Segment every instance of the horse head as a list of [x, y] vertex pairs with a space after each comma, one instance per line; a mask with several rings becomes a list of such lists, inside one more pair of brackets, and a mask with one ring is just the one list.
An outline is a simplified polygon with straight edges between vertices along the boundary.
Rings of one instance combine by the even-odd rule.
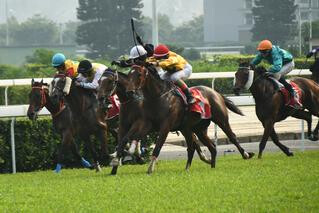
[[254, 70], [252, 70], [248, 62], [243, 62], [241, 63], [240, 63], [237, 72], [236, 70], [233, 86], [233, 88], [235, 95], [239, 95], [240, 90], [245, 89], [249, 89], [251, 86], [253, 82], [254, 74]]
[[146, 79], [148, 76], [149, 72], [147, 68], [143, 66], [137, 65], [133, 65], [128, 75], [129, 82], [126, 90], [128, 94], [132, 94], [141, 89], [145, 86], [146, 80]]
[[116, 89], [117, 89], [118, 79], [119, 81], [118, 73], [116, 70], [108, 69], [106, 69], [99, 80], [99, 85], [98, 92], [97, 94], [99, 103], [99, 107], [103, 109], [103, 108], [107, 107], [109, 103], [108, 98], [113, 95]]
[[65, 95], [69, 94], [72, 83], [72, 79], [63, 74], [58, 74], [56, 75], [55, 75], [52, 81], [50, 86], [50, 90], [49, 94], [50, 98], [54, 104], [57, 104], [63, 101]]
[[27, 116], [28, 116], [30, 120], [36, 120], [38, 115], [38, 114], [41, 110], [46, 104], [47, 102], [46, 97], [48, 94], [48, 84], [44, 83], [43, 84], [43, 79], [41, 82], [37, 82], [32, 79], [31, 84], [31, 88], [32, 88], [29, 94], [29, 107], [27, 112]]

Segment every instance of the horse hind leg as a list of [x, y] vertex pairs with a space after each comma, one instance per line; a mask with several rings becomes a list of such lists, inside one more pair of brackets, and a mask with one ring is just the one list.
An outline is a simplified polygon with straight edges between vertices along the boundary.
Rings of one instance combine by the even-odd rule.
[[274, 143], [288, 156], [293, 156], [293, 152], [290, 151], [288, 147], [287, 147], [281, 143], [279, 141], [278, 136], [275, 131], [274, 128], [273, 128], [270, 134], [270, 136]]
[[[308, 127], [307, 135], [309, 140], [313, 140], [314, 141], [318, 140], [318, 136], [314, 134], [313, 135], [312, 128], [312, 114], [309, 112], [301, 110], [296, 111], [292, 116], [292, 117], [299, 119], [302, 119], [306, 121], [307, 123], [307, 129]], [[317, 135], [318, 133], [318, 128], [317, 130]], [[318, 127], [318, 124], [317, 125]]]
[[195, 133], [200, 141], [206, 146], [207, 146], [211, 154], [211, 158], [210, 165], [211, 163], [211, 168], [215, 168], [216, 164], [216, 160], [217, 152], [216, 147], [212, 140], [208, 137], [207, 132], [206, 130], [197, 130]]
[[235, 134], [234, 133], [231, 128], [228, 121], [228, 118], [224, 118], [224, 121], [219, 122], [217, 121], [215, 122], [223, 131], [227, 136], [232, 143], [236, 146], [243, 158], [244, 159], [248, 159], [252, 158], [255, 154], [252, 152], [246, 152], [240, 145]]

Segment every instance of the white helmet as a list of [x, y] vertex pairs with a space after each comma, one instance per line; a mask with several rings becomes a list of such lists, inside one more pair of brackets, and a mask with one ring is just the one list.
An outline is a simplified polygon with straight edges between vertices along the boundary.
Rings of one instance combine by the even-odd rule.
[[129, 58], [132, 59], [134, 59], [147, 54], [147, 51], [145, 50], [143, 46], [139, 45], [136, 46], [135, 46], [130, 50], [130, 54]]

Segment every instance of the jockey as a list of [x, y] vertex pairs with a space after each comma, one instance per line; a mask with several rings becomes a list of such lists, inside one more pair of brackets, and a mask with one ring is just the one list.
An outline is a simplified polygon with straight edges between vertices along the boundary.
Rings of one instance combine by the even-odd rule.
[[82, 60], [79, 64], [77, 71], [79, 73], [76, 79], [75, 85], [86, 89], [90, 89], [95, 90], [97, 89], [99, 85], [98, 82], [101, 77], [103, 74], [103, 72], [108, 68], [104, 65], [99, 63], [92, 63], [88, 60]]
[[79, 62], [73, 61], [68, 59], [68, 61], [64, 55], [65, 54], [60, 53], [56, 53], [52, 58], [52, 66], [57, 69], [58, 73], [62, 73], [69, 77], [73, 78], [77, 76], [77, 70]]
[[132, 47], [130, 51], [130, 55], [128, 60], [123, 60], [113, 61], [112, 60], [111, 65], [116, 65], [122, 67], [130, 67], [135, 64], [139, 64], [139, 62], [145, 62], [148, 56], [148, 52], [146, 51], [142, 45], [139, 45]]
[[311, 57], [312, 56], [314, 56], [315, 62], [310, 66], [310, 70], [312, 73], [312, 79], [318, 83], [319, 81], [319, 57], [317, 57], [317, 56], [319, 49], [319, 48], [316, 48], [314, 49], [307, 54], [306, 57], [307, 59]]
[[181, 56], [169, 50], [169, 48], [165, 45], [161, 44], [156, 47], [154, 51], [153, 58], [150, 59], [152, 64], [161, 68], [164, 70], [164, 74], [160, 75], [163, 80], [170, 80], [172, 81], [183, 91], [187, 98], [187, 102], [190, 104], [195, 103], [195, 100], [186, 84], [183, 80], [185, 80], [191, 75], [192, 71], [192, 66]]
[[319, 59], [318, 57], [317, 59], [317, 54], [319, 50], [319, 48], [316, 48], [314, 49], [307, 54], [306, 57], [307, 58], [309, 58], [314, 55], [315, 60]]
[[272, 65], [269, 69], [268, 71], [272, 77], [273, 77], [279, 81], [289, 92], [294, 99], [294, 107], [297, 108], [301, 108], [302, 106], [299, 100], [298, 94], [289, 83], [285, 80], [284, 76], [293, 70], [294, 66], [294, 62], [293, 57], [289, 52], [274, 45], [268, 40], [264, 40], [259, 43], [257, 49], [259, 52], [257, 55], [251, 62], [252, 67], [256, 66], [257, 65], [263, 60], [265, 60]]

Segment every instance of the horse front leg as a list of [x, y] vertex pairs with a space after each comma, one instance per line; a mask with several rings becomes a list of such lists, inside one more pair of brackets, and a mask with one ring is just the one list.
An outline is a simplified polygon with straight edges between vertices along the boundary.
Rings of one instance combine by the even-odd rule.
[[157, 138], [154, 150], [153, 151], [151, 158], [151, 161], [149, 165], [147, 173], [150, 174], [151, 174], [154, 172], [155, 166], [156, 161], [160, 153], [160, 151], [164, 143], [165, 142], [168, 135], [170, 129], [169, 127], [169, 123], [164, 123], [161, 128], [159, 132], [158, 138]]
[[101, 172], [102, 170], [99, 163], [98, 159], [98, 155], [96, 151], [95, 147], [90, 138], [90, 136], [86, 136], [82, 139], [84, 139], [86, 145], [89, 149], [89, 151], [90, 151], [93, 158], [94, 163], [93, 166], [95, 168], [96, 172]]
[[270, 136], [273, 141], [287, 156], [293, 156], [293, 152], [290, 152], [288, 147], [287, 147], [281, 143], [279, 141], [278, 136], [275, 131], [274, 128], [273, 128], [271, 132]]
[[186, 129], [181, 131], [184, 137], [187, 144], [187, 149], [188, 157], [186, 165], [186, 171], [189, 171], [191, 165], [195, 150], [195, 137], [194, 133], [189, 130], [191, 129]]
[[259, 145], [259, 151], [258, 158], [261, 159], [262, 157], [262, 153], [265, 148], [267, 141], [271, 133], [274, 128], [274, 122], [270, 120], [266, 121], [265, 121], [262, 123], [264, 127], [264, 131], [261, 141]]
[[56, 167], [54, 171], [56, 173], [60, 173], [62, 168], [62, 163], [67, 149], [69, 149], [70, 145], [72, 142], [72, 135], [70, 131], [68, 130], [62, 132], [62, 142], [61, 147], [60, 147], [58, 152], [57, 163]]

